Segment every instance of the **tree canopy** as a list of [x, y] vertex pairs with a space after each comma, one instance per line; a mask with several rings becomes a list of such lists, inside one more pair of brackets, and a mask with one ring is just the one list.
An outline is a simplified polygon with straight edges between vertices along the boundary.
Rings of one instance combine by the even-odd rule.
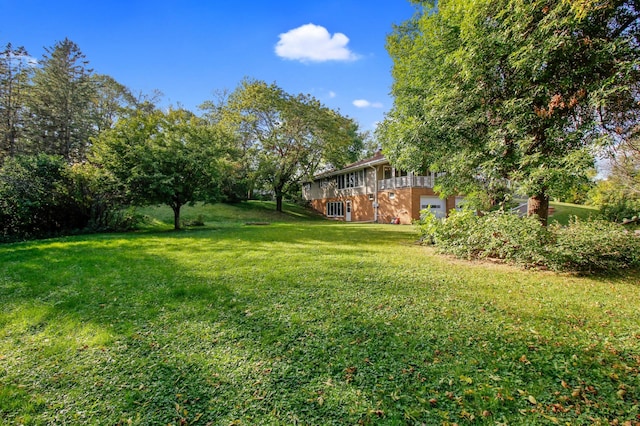
[[29, 137], [34, 151], [60, 155], [70, 162], [81, 161], [85, 158], [90, 137], [94, 136], [97, 130], [92, 119], [92, 103], [96, 97], [96, 89], [91, 78], [92, 69], [87, 68], [88, 62], [78, 46], [68, 38], [47, 49], [40, 67], [36, 68], [27, 100], [29, 119]]
[[19, 153], [19, 141], [24, 131], [25, 119], [25, 103], [29, 80], [32, 74], [32, 70], [27, 60], [28, 54], [24, 47], [15, 48], [9, 42], [4, 51], [0, 52], [0, 162], [5, 157], [12, 157]]
[[232, 127], [243, 142], [250, 166], [258, 184], [262, 184], [275, 195], [277, 211], [282, 211], [282, 197], [305, 178], [312, 176], [319, 167], [331, 165], [339, 167], [356, 159], [362, 147], [362, 140], [357, 131], [358, 127], [354, 121], [324, 106], [316, 99], [308, 95], [291, 95], [276, 85], [254, 80], [244, 80], [220, 109], [212, 109], [226, 125]]
[[623, 133], [638, 111], [639, 37], [638, 2], [629, 0], [603, 2], [588, 0], [575, 1], [507, 0], [443, 0], [437, 2], [415, 1], [422, 6], [414, 17], [396, 28], [388, 38], [387, 48], [394, 61], [394, 106], [379, 131], [385, 155], [400, 167], [416, 170], [424, 168], [448, 172], [439, 181], [439, 189], [445, 194], [487, 191], [504, 184], [514, 185], [529, 197], [529, 214], [538, 214], [545, 224], [549, 197], [580, 180], [593, 165], [593, 149], [617, 142], [610, 129]]
[[183, 205], [197, 201], [212, 201], [216, 199], [230, 148], [229, 143], [231, 139], [220, 128], [209, 125], [189, 112], [182, 110], [170, 110], [169, 112], [155, 111], [151, 113], [139, 113], [131, 117], [119, 120], [112, 129], [102, 132], [94, 141], [94, 151], [93, 162], [111, 172], [122, 185], [129, 199], [136, 204], [165, 204], [171, 207], [174, 213], [174, 229], [180, 229], [180, 210]]

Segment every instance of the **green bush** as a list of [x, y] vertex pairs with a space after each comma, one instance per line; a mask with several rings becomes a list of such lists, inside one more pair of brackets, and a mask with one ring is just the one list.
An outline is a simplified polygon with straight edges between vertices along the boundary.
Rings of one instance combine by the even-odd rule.
[[35, 238], [86, 231], [119, 230], [130, 227], [135, 217], [121, 209], [122, 205], [121, 191], [117, 188], [112, 179], [101, 170], [86, 164], [70, 165], [60, 157], [41, 154], [34, 156], [7, 158], [0, 170], [0, 241]]
[[[423, 232], [430, 232], [430, 239], [443, 251], [461, 257], [469, 259], [499, 259], [523, 265], [529, 267], [538, 266], [544, 263], [546, 248], [549, 242], [549, 234], [535, 218], [521, 218], [516, 215], [500, 211], [491, 212], [481, 216], [476, 215], [472, 210], [451, 211], [449, 217], [436, 224], [423, 225]], [[424, 222], [429, 223], [434, 221], [433, 215], [425, 215]]]
[[64, 174], [67, 186], [66, 190], [71, 203], [80, 215], [86, 219], [86, 225], [81, 229], [92, 232], [115, 231], [126, 231], [131, 230], [144, 221], [143, 216], [139, 215], [131, 208], [126, 208], [127, 204], [124, 195], [125, 191], [109, 172], [89, 163], [72, 165], [65, 168]]
[[574, 217], [566, 227], [555, 226], [552, 230], [556, 239], [553, 255], [549, 262], [549, 266], [555, 269], [585, 272], [595, 272], [612, 271], [640, 266], [640, 238], [626, 230], [622, 225], [603, 220], [592, 220], [582, 221]]
[[4, 239], [10, 239], [16, 236], [23, 237], [29, 237], [54, 233], [66, 226], [72, 226], [74, 212], [66, 206], [68, 201], [64, 189], [66, 185], [64, 176], [65, 162], [61, 157], [51, 156], [42, 154], [37, 156], [11, 158], [6, 160], [0, 172], [0, 233]]
[[522, 218], [509, 212], [497, 211], [479, 218], [479, 224], [474, 230], [477, 235], [476, 240], [482, 258], [489, 258], [500, 259], [531, 267], [544, 265], [548, 248], [552, 237], [546, 229], [542, 226], [536, 217], [526, 217]]
[[198, 214], [196, 218], [195, 219], [187, 220], [183, 220], [182, 222], [182, 226], [187, 227], [200, 227], [205, 226], [205, 222], [204, 217], [202, 214]]
[[615, 178], [602, 181], [600, 181], [590, 193], [590, 203], [600, 208], [600, 215], [603, 219], [620, 223], [626, 218], [629, 219], [635, 216], [640, 216], [640, 197], [635, 193], [629, 191], [619, 182]]
[[604, 204], [600, 206], [600, 213], [602, 218], [606, 220], [621, 223], [626, 219], [630, 219], [634, 217], [640, 216], [640, 200], [623, 200], [613, 204]]
[[498, 211], [479, 216], [470, 211], [452, 211], [449, 217], [442, 220], [436, 219], [432, 213], [425, 211], [421, 220], [417, 224], [421, 239], [425, 243], [433, 244], [442, 252], [468, 259], [496, 259], [528, 267], [542, 267], [557, 270], [580, 272], [594, 272], [613, 271], [640, 266], [640, 239], [627, 231], [620, 225], [600, 220], [581, 221], [574, 217], [566, 227], [558, 225], [546, 228], [542, 226], [536, 217], [520, 217], [514, 214]]
[[420, 220], [414, 221], [414, 225], [417, 227], [419, 235], [419, 241], [424, 244], [429, 244], [427, 245], [435, 244], [435, 235], [442, 223], [439, 219], [436, 218], [429, 208], [420, 211]]

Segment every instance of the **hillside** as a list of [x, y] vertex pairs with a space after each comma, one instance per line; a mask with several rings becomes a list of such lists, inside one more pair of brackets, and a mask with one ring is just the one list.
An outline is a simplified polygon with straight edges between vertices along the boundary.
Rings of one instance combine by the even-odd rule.
[[[182, 208], [181, 215], [182, 222], [188, 225], [195, 221], [204, 222], [204, 228], [226, 226], [234, 224], [255, 223], [284, 223], [306, 221], [320, 221], [325, 219], [318, 213], [295, 204], [283, 203], [283, 212], [276, 212], [275, 202], [269, 201], [256, 201], [252, 200], [233, 204], [224, 203], [187, 205]], [[136, 213], [145, 216], [146, 222], [140, 228], [150, 230], [173, 229], [173, 212], [167, 205], [136, 208]]]

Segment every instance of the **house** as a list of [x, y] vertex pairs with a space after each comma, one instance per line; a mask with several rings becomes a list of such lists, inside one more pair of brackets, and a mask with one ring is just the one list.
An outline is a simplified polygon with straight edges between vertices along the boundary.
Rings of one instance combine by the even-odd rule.
[[462, 197], [439, 198], [433, 189], [436, 174], [431, 172], [421, 175], [393, 168], [381, 152], [377, 152], [374, 156], [349, 165], [342, 169], [325, 172], [315, 176], [312, 182], [308, 182], [303, 185], [303, 198], [311, 203], [312, 207], [329, 218], [347, 221], [409, 224], [420, 216], [420, 211], [429, 207], [439, 217], [445, 217], [451, 209], [456, 208]]

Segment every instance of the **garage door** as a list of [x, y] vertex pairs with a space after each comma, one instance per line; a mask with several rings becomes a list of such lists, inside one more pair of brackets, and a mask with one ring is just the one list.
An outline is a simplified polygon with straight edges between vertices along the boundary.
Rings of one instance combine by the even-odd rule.
[[420, 196], [420, 210], [430, 208], [431, 212], [434, 213], [437, 218], [446, 218], [446, 200], [440, 199], [439, 197], [427, 196]]

